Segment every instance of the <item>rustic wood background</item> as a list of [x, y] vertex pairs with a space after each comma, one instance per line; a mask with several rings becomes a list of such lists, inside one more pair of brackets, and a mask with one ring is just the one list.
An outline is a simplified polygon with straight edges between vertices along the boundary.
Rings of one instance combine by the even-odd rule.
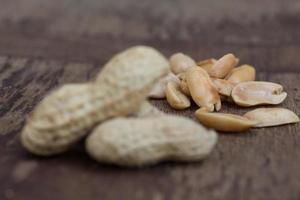
[[[228, 52], [232, 52], [238, 55], [243, 63], [253, 64], [259, 71], [258, 79], [282, 83], [289, 95], [283, 106], [300, 114], [300, 4], [299, 0], [254, 0], [250, 1], [232, 0], [223, 1], [215, 0], [164, 0], [141, 1], [137, 0], [25, 0], [0, 0], [0, 199], [14, 199], [25, 200], [40, 199], [47, 200], [130, 199], [151, 199], [156, 200], [171, 199], [208, 200], [227, 199], [279, 199], [300, 199], [300, 124], [264, 129], [253, 129], [245, 133], [237, 134], [220, 134], [219, 143], [209, 158], [203, 162], [191, 164], [167, 163], [143, 169], [125, 169], [97, 164], [86, 155], [81, 146], [61, 156], [45, 159], [32, 156], [21, 147], [18, 137], [27, 115], [49, 90], [65, 83], [86, 81], [94, 77], [101, 67], [114, 53], [136, 44], [144, 44], [156, 47], [167, 56], [180, 50], [199, 60], [213, 56], [218, 57]], [[193, 117], [194, 106], [186, 111], [176, 112], [169, 108], [165, 101], [152, 101], [153, 104], [166, 112]], [[233, 105], [225, 104], [223, 110], [238, 113], [244, 113], [249, 109], [241, 109]]]

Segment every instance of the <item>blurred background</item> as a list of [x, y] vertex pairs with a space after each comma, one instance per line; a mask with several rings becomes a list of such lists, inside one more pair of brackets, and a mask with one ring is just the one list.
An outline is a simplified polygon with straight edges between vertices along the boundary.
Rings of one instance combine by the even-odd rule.
[[108, 0], [35, 0], [1, 0], [0, 15], [0, 53], [24, 56], [33, 56], [68, 60], [104, 62], [103, 58], [108, 58], [117, 51], [135, 44], [147, 44], [157, 47], [167, 55], [177, 51], [182, 51], [193, 56], [196, 60], [214, 56], [218, 57], [228, 52], [236, 53], [244, 62], [251, 63], [260, 70], [295, 71], [300, 61], [298, 54], [299, 48], [296, 44], [300, 43], [300, 2], [296, 0], [255, 0], [251, 1], [231, 0], [222, 1], [216, 0], [153, 0], [149, 1], [129, 0], [116, 1]]

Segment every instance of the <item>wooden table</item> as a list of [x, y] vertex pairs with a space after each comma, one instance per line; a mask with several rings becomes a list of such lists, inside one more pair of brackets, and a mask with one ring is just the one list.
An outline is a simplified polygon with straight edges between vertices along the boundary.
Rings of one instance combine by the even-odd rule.
[[[126, 169], [98, 164], [89, 158], [84, 151], [82, 145], [60, 156], [48, 158], [38, 158], [27, 153], [20, 144], [19, 135], [27, 115], [42, 98], [52, 89], [65, 83], [82, 82], [93, 78], [103, 65], [114, 53], [136, 44], [144, 44], [154, 46], [168, 56], [177, 51], [184, 52], [199, 60], [210, 57], [219, 57], [228, 52], [233, 52], [240, 58], [242, 63], [250, 63], [258, 69], [258, 79], [277, 82], [284, 86], [289, 95], [281, 107], [286, 107], [300, 114], [300, 5], [298, 0], [241, 1], [237, 0], [220, 1], [216, 0], [181, 0], [149, 1], [127, 0], [122, 1], [98, 0], [79, 1], [75, 0], [0, 0], [0, 199], [16, 199], [25, 200], [40, 199], [47, 200], [130, 199], [152, 199], [157, 200], [168, 199], [209, 200], [222, 199], [279, 199], [300, 199], [300, 124], [283, 126], [265, 129], [255, 129], [239, 134], [220, 134], [218, 145], [211, 155], [203, 162], [191, 164], [167, 163], [143, 169]], [[193, 117], [194, 106], [186, 111], [174, 112], [163, 100], [151, 102], [165, 112]], [[223, 112], [244, 113], [250, 109], [242, 109], [230, 104], [223, 104]]]

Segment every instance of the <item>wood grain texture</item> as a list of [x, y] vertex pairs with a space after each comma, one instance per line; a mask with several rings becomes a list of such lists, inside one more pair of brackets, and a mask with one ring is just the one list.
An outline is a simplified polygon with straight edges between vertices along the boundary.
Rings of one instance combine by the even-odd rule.
[[[74, 0], [0, 0], [0, 199], [18, 199], [22, 200], [41, 199], [79, 199], [145, 199], [161, 200], [166, 199], [207, 199], [211, 200], [224, 199], [300, 199], [300, 124], [260, 129], [252, 129], [242, 134], [221, 134], [217, 147], [208, 159], [202, 162], [191, 164], [165, 163], [149, 168], [133, 170], [98, 164], [89, 158], [84, 151], [82, 144], [61, 156], [46, 159], [33, 156], [26, 152], [21, 146], [18, 138], [26, 117], [38, 102], [52, 89], [65, 83], [80, 82], [92, 79], [110, 57], [118, 51], [136, 44], [152, 45], [160, 50], [167, 56], [177, 51], [182, 51], [199, 60], [213, 56], [218, 57], [228, 52], [232, 52], [238, 55], [243, 63], [253, 64], [259, 71], [258, 79], [281, 83], [289, 94], [282, 106], [300, 113], [300, 27], [300, 5], [298, 0], [283, 0], [251, 1], [230, 0], [222, 2], [218, 0], [139, 1], [135, 0], [114, 1], [106, 0], [99, 1], [95, 0], [80, 1]], [[180, 112], [172, 110], [164, 100], [151, 102], [165, 112], [187, 116], [194, 119], [193, 114], [197, 107], [193, 105], [190, 109]], [[228, 103], [223, 105], [223, 112], [244, 113], [249, 110]]]

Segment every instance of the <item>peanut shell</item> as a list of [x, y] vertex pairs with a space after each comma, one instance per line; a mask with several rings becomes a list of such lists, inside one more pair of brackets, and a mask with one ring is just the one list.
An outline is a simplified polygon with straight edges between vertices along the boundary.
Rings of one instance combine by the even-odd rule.
[[86, 149], [90, 156], [99, 162], [131, 167], [139, 166], [152, 165], [159, 162], [166, 161], [199, 161], [203, 159], [211, 152], [217, 141], [217, 134], [211, 130], [207, 130], [203, 127], [195, 122], [186, 118], [168, 115], [163, 117], [148, 118], [140, 119], [142, 118], [133, 119], [119, 118], [113, 119], [98, 126], [86, 140]]
[[72, 84], [66, 85], [52, 92], [41, 101], [28, 118], [21, 135], [22, 142], [25, 148], [34, 154], [43, 155], [51, 155], [60, 153], [67, 150], [71, 146], [82, 138], [97, 124], [109, 118], [129, 115], [135, 113], [140, 107], [146, 98], [156, 81], [169, 72], [168, 62], [159, 52], [152, 48], [148, 47], [138, 46], [126, 50], [116, 55], [106, 64], [95, 82], [79, 84]]

